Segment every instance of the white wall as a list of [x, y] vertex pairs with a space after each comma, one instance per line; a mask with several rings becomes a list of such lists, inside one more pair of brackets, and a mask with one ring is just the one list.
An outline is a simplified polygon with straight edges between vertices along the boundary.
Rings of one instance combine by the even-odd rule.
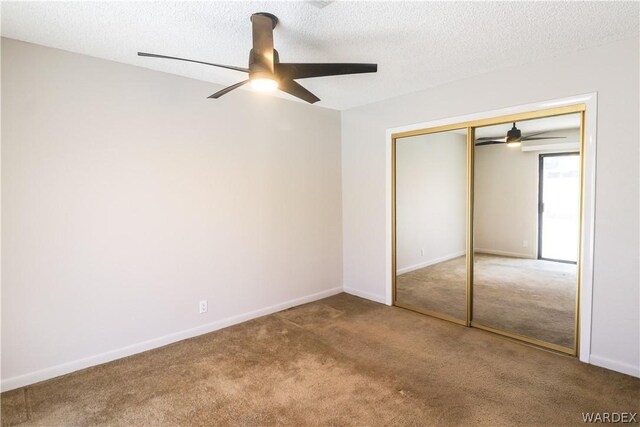
[[386, 268], [386, 149], [385, 130], [389, 128], [580, 94], [598, 91], [598, 136], [596, 184], [593, 315], [591, 357], [593, 363], [640, 375], [639, 250], [639, 98], [639, 40], [634, 38], [526, 65], [501, 70], [342, 112], [342, 148], [344, 287], [349, 291], [381, 301], [385, 300]]
[[[339, 112], [239, 90], [217, 100], [205, 99], [220, 87], [208, 83], [11, 40], [2, 39], [2, 377], [4, 390], [214, 329], [255, 316], [341, 291], [341, 261], [340, 116]], [[198, 314], [198, 300], [208, 299], [209, 313]]]
[[458, 256], [465, 252], [466, 236], [466, 135], [452, 132], [445, 132], [397, 139], [396, 151], [396, 268], [400, 274], [420, 268]]
[[537, 258], [538, 198], [538, 152], [522, 152], [519, 147], [510, 147], [505, 144], [497, 144], [476, 147], [474, 159], [474, 251], [526, 258]]

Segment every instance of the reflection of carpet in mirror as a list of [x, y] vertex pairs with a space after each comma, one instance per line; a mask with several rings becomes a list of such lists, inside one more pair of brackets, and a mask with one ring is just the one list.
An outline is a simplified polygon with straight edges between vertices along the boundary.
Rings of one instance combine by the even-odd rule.
[[456, 258], [435, 264], [397, 276], [396, 281], [396, 298], [398, 302], [443, 314], [462, 320], [466, 320], [466, 256]]
[[[483, 325], [571, 348], [573, 347], [575, 328], [576, 265], [541, 260], [513, 258], [482, 254], [476, 254], [474, 268], [474, 303], [473, 320]], [[465, 318], [465, 295], [466, 279], [465, 256], [397, 276], [397, 298], [399, 302], [449, 315], [461, 319]]]

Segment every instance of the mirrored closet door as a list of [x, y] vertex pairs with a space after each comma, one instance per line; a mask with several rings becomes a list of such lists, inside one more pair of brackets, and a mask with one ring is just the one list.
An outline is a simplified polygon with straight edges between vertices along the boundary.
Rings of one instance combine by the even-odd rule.
[[392, 135], [392, 275], [394, 305], [464, 325], [477, 328], [568, 354], [578, 355], [578, 334], [582, 215], [582, 161], [584, 141], [584, 104], [574, 105], [408, 131]]
[[398, 138], [394, 140], [395, 250], [394, 303], [399, 306], [463, 324], [467, 323], [466, 212], [467, 174], [467, 130], [465, 128]]
[[581, 113], [569, 114], [475, 128], [474, 161], [474, 229], [473, 295], [472, 326], [480, 327], [564, 352], [573, 354], [576, 344], [577, 288], [578, 284], [577, 271], [580, 222], [580, 179]]

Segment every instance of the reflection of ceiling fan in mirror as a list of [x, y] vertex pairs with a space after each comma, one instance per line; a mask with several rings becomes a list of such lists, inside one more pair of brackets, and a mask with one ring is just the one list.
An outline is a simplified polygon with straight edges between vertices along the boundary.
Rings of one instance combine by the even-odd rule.
[[501, 144], [505, 143], [510, 146], [518, 145], [524, 141], [535, 140], [554, 139], [567, 138], [562, 136], [548, 137], [539, 137], [538, 135], [547, 133], [550, 131], [539, 132], [523, 136], [521, 130], [516, 127], [516, 123], [514, 121], [512, 129], [508, 131], [506, 137], [496, 136], [498, 137], [482, 137], [476, 139], [476, 146], [490, 145], [495, 144]]

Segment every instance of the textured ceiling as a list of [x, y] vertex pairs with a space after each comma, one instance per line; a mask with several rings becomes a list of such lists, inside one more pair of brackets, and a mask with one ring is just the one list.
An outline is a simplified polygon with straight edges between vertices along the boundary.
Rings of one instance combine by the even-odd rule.
[[317, 105], [341, 110], [487, 72], [494, 69], [522, 64], [637, 35], [639, 30], [639, 2], [358, 2], [336, 1], [321, 9], [307, 2], [10, 2], [2, 1], [2, 36], [226, 85], [243, 80], [243, 73], [175, 61], [136, 57], [137, 50], [231, 65], [246, 66], [251, 45], [250, 14], [260, 11], [272, 12], [281, 19], [274, 33], [275, 45], [283, 62], [377, 62], [379, 66], [377, 74], [318, 78], [299, 81], [323, 99]]

